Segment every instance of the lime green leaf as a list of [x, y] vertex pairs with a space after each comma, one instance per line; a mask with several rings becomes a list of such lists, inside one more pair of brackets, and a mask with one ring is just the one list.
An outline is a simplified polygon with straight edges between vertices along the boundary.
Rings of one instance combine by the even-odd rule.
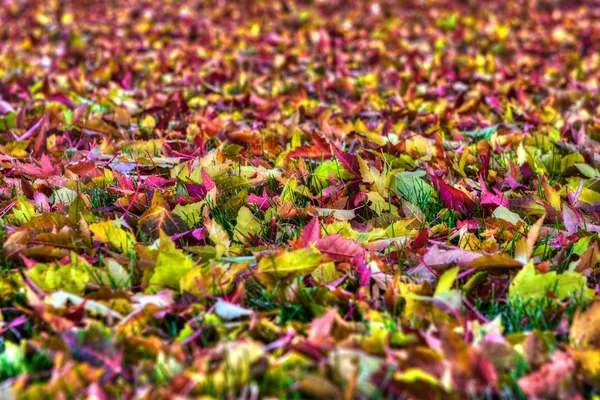
[[237, 217], [236, 232], [236, 236], [241, 242], [246, 242], [249, 236], [249, 234], [256, 235], [261, 231], [261, 225], [259, 221], [252, 213], [248, 207], [242, 206], [239, 211]]
[[51, 263], [47, 264], [41, 263], [37, 264], [32, 268], [27, 271], [27, 275], [43, 290], [49, 292], [55, 291], [59, 289], [76, 294], [82, 294], [91, 278], [91, 265], [83, 258], [78, 256], [74, 253], [71, 253], [71, 263], [65, 265], [61, 265], [57, 263]]
[[560, 301], [570, 297], [580, 297], [585, 301], [589, 301], [595, 297], [595, 291], [587, 287], [587, 278], [579, 273], [574, 271], [567, 271], [559, 275], [554, 271], [543, 274], [536, 272], [533, 262], [529, 261], [515, 277], [510, 285], [508, 297], [510, 302], [514, 302], [520, 299], [527, 303], [527, 307], [532, 307], [538, 302], [546, 298], [546, 293], [553, 290]]
[[179, 280], [194, 267], [194, 261], [181, 250], [175, 248], [175, 245], [168, 235], [161, 231], [160, 238], [161, 246], [158, 254], [154, 271], [150, 279], [150, 283], [154, 285], [149, 288], [152, 292], [160, 290], [164, 286], [177, 289], [179, 288]]
[[342, 180], [348, 180], [354, 178], [353, 174], [348, 171], [344, 168], [340, 162], [336, 161], [327, 161], [322, 164], [316, 168], [313, 175], [315, 179], [317, 179], [321, 187], [325, 187], [329, 186], [328, 181], [329, 175], [331, 175], [335, 178]]
[[187, 223], [190, 228], [196, 226], [202, 219], [202, 209], [204, 206], [204, 202], [197, 202], [193, 203], [184, 205], [178, 205], [173, 209], [173, 213], [178, 216]]
[[27, 202], [26, 198], [23, 196], [17, 196], [15, 205], [12, 210], [13, 210], [13, 214], [16, 219], [21, 223], [25, 223], [29, 221], [37, 215], [34, 209], [33, 205]]
[[575, 165], [581, 173], [585, 176], [589, 178], [594, 178], [600, 175], [600, 172], [596, 169], [587, 164], [583, 163], [576, 163]]

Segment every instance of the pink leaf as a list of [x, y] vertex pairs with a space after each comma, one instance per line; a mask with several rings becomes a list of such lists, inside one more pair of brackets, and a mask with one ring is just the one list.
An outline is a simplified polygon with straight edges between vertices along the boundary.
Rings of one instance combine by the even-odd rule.
[[366, 266], [364, 258], [360, 257], [361, 258], [354, 258], [352, 261], [356, 269], [358, 276], [358, 282], [360, 287], [364, 287], [368, 286], [371, 278], [371, 270]]
[[216, 184], [215, 183], [210, 176], [205, 170], [202, 170], [201, 172], [202, 178], [202, 182], [205, 187], [207, 191], [209, 191], [214, 188], [216, 188]]
[[157, 189], [162, 188], [166, 186], [171, 186], [175, 183], [175, 179], [166, 179], [159, 176], [152, 175], [154, 176], [149, 176], [144, 182], [145, 186], [148, 188], [153, 189]]
[[208, 236], [208, 232], [206, 228], [204, 227], [200, 227], [202, 228], [198, 228], [192, 231], [192, 235], [195, 239], [200, 241], [206, 239]]
[[315, 319], [311, 322], [308, 336], [308, 340], [313, 343], [318, 345], [330, 343], [333, 339], [330, 334], [334, 324], [337, 313], [337, 309], [333, 308], [325, 313], [324, 315]]
[[60, 174], [60, 167], [57, 165], [53, 165], [49, 157], [45, 154], [43, 154], [39, 162], [39, 166], [32, 164], [23, 164], [20, 169], [26, 174], [42, 179], [49, 178]]
[[307, 247], [311, 243], [315, 242], [320, 239], [321, 235], [321, 231], [318, 217], [314, 217], [304, 228], [301, 234], [301, 240], [302, 246]]
[[248, 204], [255, 204], [263, 211], [267, 211], [270, 207], [270, 203], [269, 199], [266, 195], [260, 196], [258, 196], [254, 194], [250, 194], [248, 197]]
[[532, 373], [519, 379], [518, 384], [528, 398], [535, 398], [539, 399], [544, 398], [581, 398], [577, 393], [577, 389], [573, 379], [575, 367], [575, 363], [567, 353], [557, 350], [554, 353], [551, 361], [544, 364], [539, 370]]
[[366, 250], [358, 243], [350, 239], [344, 239], [340, 234], [335, 234], [320, 239], [315, 242], [315, 247], [324, 254], [326, 254], [335, 259], [342, 260], [355, 257], [364, 257], [366, 254]]
[[581, 221], [579, 217], [575, 211], [565, 204], [563, 202], [563, 219], [565, 227], [570, 235], [577, 233], [579, 227], [581, 223]]
[[479, 181], [482, 193], [480, 204], [491, 208], [495, 208], [498, 206], [508, 207], [509, 203], [508, 198], [501, 193], [498, 189], [494, 188], [495, 195], [490, 192], [487, 188], [485, 183], [481, 175], [479, 177]]

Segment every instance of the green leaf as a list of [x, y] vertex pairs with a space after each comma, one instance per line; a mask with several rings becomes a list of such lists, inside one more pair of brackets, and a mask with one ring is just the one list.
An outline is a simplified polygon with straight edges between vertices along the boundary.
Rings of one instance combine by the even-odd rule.
[[16, 219], [21, 223], [25, 223], [29, 221], [37, 215], [34, 209], [33, 205], [27, 202], [26, 198], [23, 196], [17, 196], [16, 203], [12, 210], [13, 210], [13, 214]]
[[431, 197], [433, 190], [432, 186], [421, 178], [427, 174], [423, 171], [416, 171], [414, 172], [403, 172], [394, 174], [395, 178], [394, 191], [411, 203], [416, 204], [420, 204]]
[[326, 258], [320, 252], [307, 248], [289, 252], [285, 251], [272, 255], [263, 258], [259, 261], [257, 271], [268, 273], [279, 278], [285, 277], [293, 273], [300, 275], [305, 275], [315, 270]]
[[182, 206], [178, 204], [173, 210], [173, 213], [178, 216], [187, 223], [190, 228], [195, 226], [202, 221], [202, 209], [205, 202], [197, 202], [195, 203], [187, 204]]
[[149, 282], [154, 286], [149, 287], [150, 292], [154, 292], [159, 290], [164, 286], [177, 289], [179, 288], [179, 280], [188, 272], [194, 268], [194, 261], [181, 250], [175, 248], [175, 245], [168, 235], [161, 231], [160, 238], [160, 247], [154, 270]]
[[55, 291], [61, 289], [68, 292], [76, 294], [82, 294], [91, 278], [90, 270], [92, 266], [83, 258], [78, 256], [74, 253], [71, 253], [71, 263], [65, 265], [61, 265], [57, 263], [51, 263], [47, 264], [41, 263], [37, 264], [32, 268], [27, 271], [27, 275], [43, 290], [49, 292]]
[[527, 307], [532, 307], [538, 302], [546, 298], [547, 291], [553, 291], [559, 300], [564, 300], [571, 297], [578, 297], [585, 301], [591, 300], [595, 298], [595, 291], [587, 287], [587, 278], [579, 273], [574, 271], [567, 271], [559, 275], [554, 271], [543, 274], [536, 271], [533, 262], [529, 261], [515, 277], [509, 287], [508, 299], [512, 304], [519, 299], [527, 302]]
[[480, 140], [490, 140], [493, 134], [497, 132], [499, 126], [498, 125], [494, 125], [489, 127], [481, 129], [463, 132], [463, 135], [471, 137]]
[[252, 213], [248, 207], [242, 206], [238, 212], [236, 228], [236, 236], [241, 242], [246, 242], [250, 234], [255, 235], [259, 233], [261, 229], [261, 225], [259, 221]]
[[502, 206], [498, 206], [494, 211], [492, 215], [495, 218], [504, 220], [514, 225], [516, 225], [520, 222], [524, 222], [523, 221], [519, 215]]
[[589, 178], [594, 178], [600, 175], [600, 172], [596, 169], [587, 164], [583, 163], [576, 163], [575, 165], [581, 173], [585, 176]]
[[314, 178], [317, 179], [321, 186], [321, 187], [325, 187], [329, 186], [328, 181], [329, 175], [341, 180], [347, 180], [351, 179], [355, 176], [345, 169], [340, 162], [336, 161], [326, 161], [314, 170]]

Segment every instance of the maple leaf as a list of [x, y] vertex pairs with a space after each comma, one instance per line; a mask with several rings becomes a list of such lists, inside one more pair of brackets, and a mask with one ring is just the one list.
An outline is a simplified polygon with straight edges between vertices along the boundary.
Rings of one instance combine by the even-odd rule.
[[332, 147], [337, 160], [340, 162], [343, 167], [351, 173], [356, 176], [360, 176], [361, 174], [358, 159], [356, 155], [345, 152], [337, 148], [334, 144]]
[[535, 307], [536, 303], [546, 298], [549, 291], [555, 291], [556, 298], [563, 300], [571, 296], [578, 295], [584, 301], [589, 301], [595, 298], [595, 291], [587, 287], [587, 278], [579, 273], [572, 271], [566, 271], [559, 275], [555, 270], [544, 274], [538, 273], [537, 274], [532, 261], [524, 266], [514, 278], [509, 287], [508, 297], [512, 303], [520, 299], [526, 302], [527, 308]]
[[311, 272], [319, 266], [325, 259], [322, 254], [311, 249], [300, 249], [291, 252], [283, 251], [276, 254], [263, 257], [259, 262], [257, 267], [257, 271], [271, 274], [277, 277], [285, 277], [291, 274], [305, 275]]
[[60, 166], [53, 164], [50, 159], [46, 154], [43, 154], [39, 161], [39, 165], [33, 164], [20, 164], [19, 169], [25, 174], [30, 175], [34, 177], [42, 179], [46, 179], [60, 174]]
[[140, 218], [138, 222], [142, 232], [149, 238], [157, 239], [162, 231], [171, 236], [182, 232], [188, 230], [188, 226], [184, 220], [181, 217], [161, 206], [155, 206], [144, 213]]
[[305, 247], [309, 246], [312, 243], [316, 242], [321, 236], [321, 230], [318, 217], [314, 217], [304, 228], [301, 234], [301, 244]]
[[172, 288], [179, 288], [179, 280], [194, 267], [194, 263], [192, 259], [186, 255], [183, 251], [175, 248], [175, 245], [168, 235], [160, 230], [160, 246], [153, 271], [149, 281], [152, 286], [148, 287], [148, 292], [155, 293], [164, 286]]
[[439, 178], [431, 174], [430, 173], [430, 178], [432, 181], [433, 185], [439, 192], [440, 200], [446, 207], [464, 214], [469, 214], [475, 209], [475, 202], [465, 193], [449, 185]]
[[90, 224], [89, 229], [94, 235], [94, 239], [108, 244], [116, 250], [123, 253], [127, 253], [132, 250], [136, 243], [135, 236], [131, 233], [121, 228], [121, 224], [119, 220], [111, 220]]
[[333, 234], [317, 240], [314, 244], [314, 247], [334, 259], [347, 260], [356, 257], [364, 257], [367, 253], [365, 249], [358, 243], [350, 239], [346, 239], [338, 234]]
[[577, 395], [578, 391], [574, 383], [573, 378], [575, 367], [575, 363], [568, 354], [557, 349], [553, 354], [551, 361], [543, 365], [540, 370], [519, 379], [518, 384], [528, 398], [534, 398], [539, 399], [552, 397], [565, 398], [583, 398]]

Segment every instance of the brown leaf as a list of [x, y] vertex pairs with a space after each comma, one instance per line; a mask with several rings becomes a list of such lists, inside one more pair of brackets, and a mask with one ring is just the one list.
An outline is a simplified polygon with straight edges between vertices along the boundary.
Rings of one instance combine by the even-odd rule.
[[596, 242], [592, 242], [588, 248], [580, 257], [576, 262], [575, 271], [580, 272], [588, 271], [593, 270], [597, 263], [599, 251], [598, 246]]
[[571, 325], [570, 330], [569, 339], [574, 346], [586, 347], [590, 345], [596, 345], [600, 344], [600, 302], [595, 302], [583, 313], [579, 311], [576, 314]]
[[531, 227], [527, 235], [526, 242], [526, 249], [527, 261], [531, 258], [535, 244], [540, 237], [541, 229], [543, 225], [545, 219], [545, 215], [537, 220]]
[[155, 206], [144, 213], [141, 217], [138, 223], [141, 227], [141, 231], [149, 237], [156, 239], [160, 236], [160, 230], [164, 231], [167, 235], [171, 236], [188, 230], [187, 223], [181, 218], [165, 208], [160, 206]]
[[500, 254], [483, 256], [476, 259], [469, 264], [467, 268], [475, 268], [479, 270], [501, 269], [514, 268], [521, 267], [522, 265], [519, 261], [515, 260], [509, 256], [505, 253]]

